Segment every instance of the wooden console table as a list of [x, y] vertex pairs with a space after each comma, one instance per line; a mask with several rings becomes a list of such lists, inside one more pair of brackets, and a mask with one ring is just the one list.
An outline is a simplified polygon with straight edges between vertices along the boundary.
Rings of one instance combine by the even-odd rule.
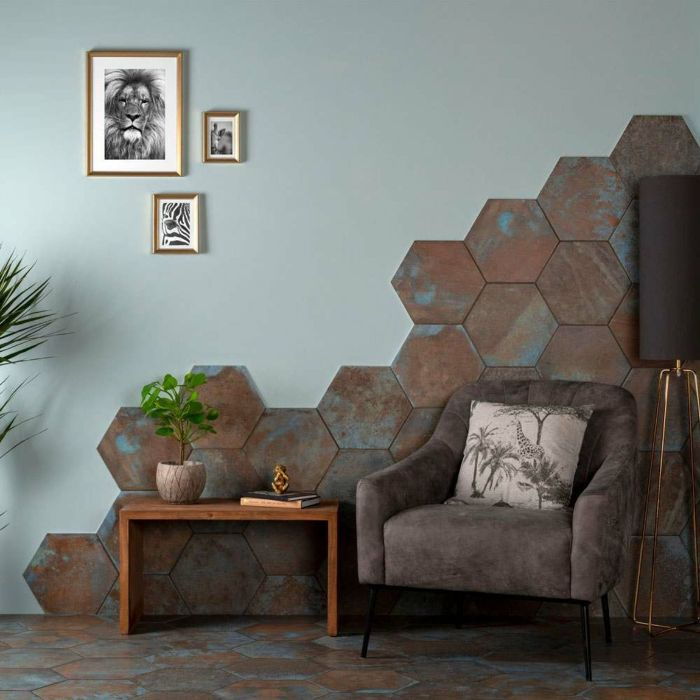
[[268, 520], [279, 521], [327, 521], [328, 529], [327, 562], [328, 570], [327, 593], [327, 632], [329, 636], [338, 636], [337, 576], [338, 566], [338, 501], [322, 501], [319, 505], [303, 509], [294, 509], [254, 507], [242, 507], [238, 501], [214, 499], [204, 500], [192, 505], [179, 505], [166, 503], [156, 496], [148, 496], [130, 502], [120, 510], [119, 519], [120, 549], [120, 633], [130, 634], [143, 612], [144, 597], [143, 580], [143, 524], [147, 521], [160, 520], [227, 520], [250, 521]]

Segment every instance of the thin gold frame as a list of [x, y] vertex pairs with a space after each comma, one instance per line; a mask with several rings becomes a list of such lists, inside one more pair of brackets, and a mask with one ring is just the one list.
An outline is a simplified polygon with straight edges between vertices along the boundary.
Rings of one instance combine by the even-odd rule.
[[[182, 176], [183, 106], [183, 51], [141, 51], [135, 50], [125, 51], [93, 50], [86, 53], [86, 79], [87, 83], [86, 128], [85, 132], [87, 141], [86, 152], [86, 176], [127, 177], [151, 177]], [[126, 57], [132, 58], [145, 57], [177, 58], [177, 98], [176, 121], [176, 169], [172, 171], [98, 171], [93, 169], [92, 128], [92, 63], [94, 58], [117, 58]]]
[[[200, 214], [199, 209], [200, 195], [197, 193], [162, 193], [152, 195], [153, 218], [152, 219], [152, 253], [157, 254], [198, 254], [200, 241], [199, 230], [199, 226]], [[183, 200], [189, 199], [192, 202], [194, 211], [191, 218], [196, 232], [196, 244], [188, 248], [162, 248], [159, 244], [159, 213], [161, 201], [170, 199]]]
[[[202, 124], [202, 155], [204, 163], [240, 163], [240, 112], [236, 111], [208, 111], [203, 113]], [[212, 157], [209, 152], [208, 123], [210, 118], [223, 118], [230, 119], [233, 123], [233, 132], [232, 136], [233, 152], [232, 157]]]
[[[695, 465], [693, 438], [693, 396], [695, 400], [695, 417], [700, 421], [700, 395], [697, 376], [693, 370], [682, 368], [681, 360], [677, 360], [674, 368], [661, 370], [658, 377], [657, 396], [653, 430], [650, 461], [642, 525], [642, 531], [635, 586], [633, 619], [635, 623], [646, 628], [650, 636], [658, 636], [674, 630], [683, 629], [687, 631], [700, 632], [696, 625], [700, 624], [700, 582], [698, 578], [698, 550], [696, 500]], [[694, 619], [686, 623], [672, 625], [654, 621], [654, 601], [656, 578], [656, 562], [662, 487], [664, 472], [664, 453], [666, 438], [670, 383], [672, 373], [684, 379], [687, 407], [689, 440], [688, 465], [690, 472], [691, 528], [693, 553], [694, 603]], [[650, 582], [646, 617], [639, 615], [640, 590], [647, 535], [647, 518], [653, 479], [657, 485], [652, 543]], [[661, 433], [657, 475], [654, 480], [654, 469], [659, 428]], [[662, 410], [661, 426], [659, 426], [659, 416]]]

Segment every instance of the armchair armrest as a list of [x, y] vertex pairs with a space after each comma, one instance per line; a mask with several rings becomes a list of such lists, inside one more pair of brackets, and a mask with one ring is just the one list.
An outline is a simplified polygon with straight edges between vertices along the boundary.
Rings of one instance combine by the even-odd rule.
[[573, 534], [571, 560], [571, 598], [579, 600], [594, 601], [610, 590], [620, 579], [624, 565], [635, 512], [634, 503], [636, 492], [636, 447], [631, 443], [607, 456], [589, 484], [576, 501], [573, 513]]
[[384, 522], [402, 510], [418, 506], [439, 503], [449, 497], [454, 481], [459, 461], [446, 443], [434, 438], [410, 456], [393, 465], [358, 481], [356, 494], [357, 508], [356, 514], [357, 526], [358, 568], [360, 583], [384, 584]]

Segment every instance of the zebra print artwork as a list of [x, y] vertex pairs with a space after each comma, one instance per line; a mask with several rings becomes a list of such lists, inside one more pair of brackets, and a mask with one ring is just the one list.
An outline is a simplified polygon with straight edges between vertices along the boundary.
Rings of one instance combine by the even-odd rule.
[[199, 201], [199, 194], [158, 194], [154, 196], [153, 247], [153, 253], [197, 253], [199, 245], [199, 227], [198, 223]]

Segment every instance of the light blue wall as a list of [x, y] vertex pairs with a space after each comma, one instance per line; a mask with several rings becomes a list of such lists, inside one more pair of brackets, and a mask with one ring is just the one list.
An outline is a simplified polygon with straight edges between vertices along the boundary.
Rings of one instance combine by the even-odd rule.
[[[700, 3], [693, 0], [448, 1], [384, 0], [184, 1], [0, 0], [0, 237], [6, 250], [15, 248], [38, 260], [37, 273], [53, 276], [53, 307], [77, 312], [72, 336], [54, 344], [55, 359], [17, 373], [42, 372], [22, 401], [25, 411], [42, 411], [47, 432], [0, 463], [0, 510], [9, 509], [10, 527], [0, 534], [0, 613], [38, 610], [20, 575], [45, 532], [94, 531], [118, 490], [94, 449], [119, 405], [134, 405], [140, 385], [166, 369], [182, 373], [194, 363], [238, 363], [248, 365], [269, 406], [315, 406], [340, 364], [388, 364], [411, 326], [389, 282], [413, 239], [462, 238], [487, 197], [535, 197], [559, 154], [607, 154], [634, 113], [682, 113], [697, 135], [700, 128]], [[186, 178], [89, 179], [84, 176], [84, 52], [93, 48], [174, 48], [186, 50]], [[150, 193], [175, 190], [204, 192], [206, 255], [182, 258], [149, 255]], [[246, 163], [238, 166], [200, 164], [200, 111], [234, 107], [247, 112]]]

